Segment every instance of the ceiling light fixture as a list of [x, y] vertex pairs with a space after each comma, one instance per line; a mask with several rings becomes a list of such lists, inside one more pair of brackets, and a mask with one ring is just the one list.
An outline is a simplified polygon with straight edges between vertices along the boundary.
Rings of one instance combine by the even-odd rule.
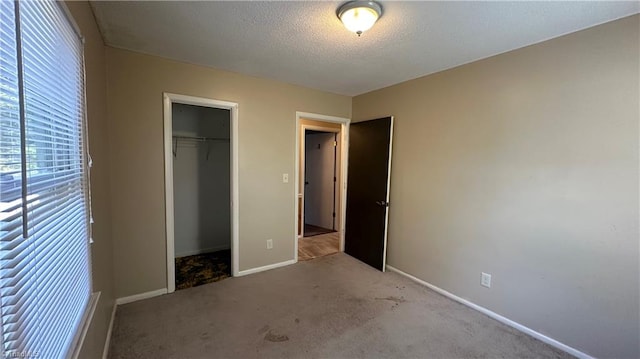
[[355, 33], [359, 36], [365, 31], [369, 30], [375, 23], [382, 14], [382, 9], [381, 5], [373, 1], [351, 1], [341, 5], [337, 12], [337, 15], [347, 29]]

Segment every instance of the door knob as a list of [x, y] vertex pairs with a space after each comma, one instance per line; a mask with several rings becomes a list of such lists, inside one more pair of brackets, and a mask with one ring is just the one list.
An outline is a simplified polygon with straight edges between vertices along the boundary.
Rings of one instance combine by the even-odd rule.
[[383, 207], [389, 207], [389, 202], [383, 201], [376, 201], [376, 204]]

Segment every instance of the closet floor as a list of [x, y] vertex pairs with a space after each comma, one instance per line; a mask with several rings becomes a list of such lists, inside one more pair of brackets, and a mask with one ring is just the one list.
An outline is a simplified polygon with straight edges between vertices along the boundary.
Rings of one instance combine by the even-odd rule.
[[181, 257], [175, 259], [176, 289], [184, 289], [218, 281], [231, 276], [231, 254], [230, 250], [223, 250], [210, 253]]

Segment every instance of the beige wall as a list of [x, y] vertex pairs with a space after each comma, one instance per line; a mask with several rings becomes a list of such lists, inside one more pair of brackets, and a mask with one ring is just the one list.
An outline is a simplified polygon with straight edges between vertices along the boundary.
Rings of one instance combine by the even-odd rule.
[[[258, 78], [166, 60], [160, 58], [108, 47], [108, 100], [111, 147], [111, 174], [116, 296], [123, 297], [166, 287], [166, 258], [164, 192], [163, 119], [162, 95], [167, 92], [216, 99], [239, 103], [239, 140], [240, 246], [240, 271], [293, 259], [295, 234], [294, 181], [282, 184], [282, 173], [288, 173], [293, 179], [296, 127], [296, 111], [300, 111], [345, 117], [351, 116], [351, 98]], [[273, 249], [266, 250], [266, 241], [273, 238]]]
[[[635, 16], [353, 98], [354, 120], [362, 120], [392, 114], [395, 119], [388, 263], [437, 286], [592, 355], [600, 357], [639, 357], [639, 231], [638, 227], [639, 117], [639, 16]], [[494, 276], [491, 290], [479, 285], [481, 270]]]
[[101, 357], [114, 303], [113, 268], [111, 229], [109, 171], [109, 157], [106, 100], [106, 77], [105, 48], [90, 8], [87, 2], [74, 2], [66, 2], [85, 39], [85, 56], [88, 130], [90, 150], [93, 161], [91, 176], [92, 205], [94, 221], [93, 232], [94, 242], [91, 246], [92, 256], [92, 269], [93, 291], [101, 291], [101, 296], [79, 357], [84, 358], [97, 358]]

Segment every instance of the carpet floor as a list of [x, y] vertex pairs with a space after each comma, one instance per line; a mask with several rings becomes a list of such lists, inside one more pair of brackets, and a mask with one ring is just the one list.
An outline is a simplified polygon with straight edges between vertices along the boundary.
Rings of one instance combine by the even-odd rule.
[[230, 250], [223, 250], [214, 252], [176, 258], [175, 261], [175, 267], [176, 289], [184, 289], [214, 282], [230, 277], [231, 273], [231, 254]]
[[196, 287], [118, 307], [110, 347], [110, 359], [148, 358], [440, 358], [570, 358], [567, 354], [430, 290], [395, 273], [382, 273], [342, 253], [324, 257], [273, 270]]

